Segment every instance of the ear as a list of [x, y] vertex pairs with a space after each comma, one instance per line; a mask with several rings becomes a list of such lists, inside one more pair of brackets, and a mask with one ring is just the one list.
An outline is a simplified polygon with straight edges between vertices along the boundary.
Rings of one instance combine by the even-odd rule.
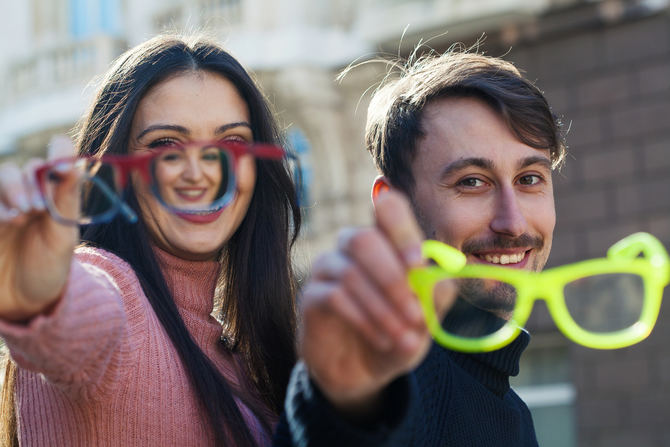
[[380, 175], [375, 178], [372, 188], [372, 198], [373, 204], [380, 194], [387, 191], [391, 189], [391, 185], [387, 178], [383, 175]]

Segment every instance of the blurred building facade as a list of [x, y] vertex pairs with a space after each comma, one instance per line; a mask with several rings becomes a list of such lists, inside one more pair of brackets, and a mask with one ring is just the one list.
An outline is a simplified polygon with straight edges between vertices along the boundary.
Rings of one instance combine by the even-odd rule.
[[[43, 154], [50, 135], [69, 131], [85, 110], [95, 88], [94, 81], [123, 50], [163, 30], [206, 30], [255, 74], [274, 107], [293, 147], [299, 152], [304, 167], [306, 228], [295, 260], [306, 274], [313, 255], [333, 246], [339, 227], [371, 222], [370, 187], [376, 171], [362, 145], [369, 87], [382, 80], [386, 68], [381, 64], [367, 64], [351, 71], [340, 83], [334, 77], [353, 60], [363, 61], [382, 54], [407, 57], [421, 40], [440, 53], [459, 40], [471, 46], [486, 32], [481, 51], [513, 61], [543, 90], [566, 125], [570, 156], [564, 169], [554, 177], [558, 220], [550, 264], [555, 265], [603, 255], [610, 244], [635, 231], [650, 231], [670, 248], [670, 2], [665, 0], [236, 0], [27, 0], [23, 2], [0, 0], [6, 24], [0, 33], [0, 158], [20, 161]], [[652, 337], [634, 347], [610, 352], [589, 350], [572, 345], [556, 332], [542, 305], [537, 308], [529, 325], [533, 338], [514, 386], [533, 409], [541, 446], [592, 447], [630, 446], [670, 446], [670, 344], [670, 309], [665, 304]]]

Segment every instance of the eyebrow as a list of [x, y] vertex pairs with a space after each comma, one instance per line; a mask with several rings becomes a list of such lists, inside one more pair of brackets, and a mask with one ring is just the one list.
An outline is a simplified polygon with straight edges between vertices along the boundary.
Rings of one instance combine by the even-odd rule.
[[[463, 158], [455, 161], [446, 166], [442, 171], [441, 179], [447, 177], [453, 173], [468, 167], [477, 167], [488, 170], [493, 170], [495, 166], [494, 162], [490, 159], [478, 157], [471, 157], [467, 158]], [[549, 170], [553, 169], [551, 162], [548, 158], [541, 156], [531, 156], [523, 159], [519, 162], [517, 169], [522, 169], [537, 164], [542, 166]]]
[[[182, 126], [178, 125], [164, 124], [157, 124], [146, 127], [136, 138], [136, 140], [140, 140], [143, 136], [151, 132], [158, 130], [169, 130], [177, 132], [185, 135], [189, 135], [190, 131], [186, 128]], [[243, 122], [234, 122], [222, 125], [215, 129], [215, 134], [220, 134], [232, 128], [241, 127], [246, 127], [251, 129], [251, 124], [245, 121]]]
[[472, 157], [468, 158], [463, 158], [455, 161], [446, 166], [442, 171], [441, 177], [444, 178], [454, 173], [455, 172], [471, 166], [478, 167], [483, 169], [492, 170], [494, 167], [494, 163], [490, 160], [485, 158], [477, 157]]
[[538, 164], [547, 169], [551, 171], [552, 169], [552, 162], [548, 158], [541, 156], [532, 156], [523, 159], [519, 164], [519, 169], [523, 169], [532, 165]]

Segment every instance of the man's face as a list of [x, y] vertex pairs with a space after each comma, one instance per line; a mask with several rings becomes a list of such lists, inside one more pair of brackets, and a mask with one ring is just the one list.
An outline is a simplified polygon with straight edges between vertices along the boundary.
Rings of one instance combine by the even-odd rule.
[[[483, 101], [472, 98], [447, 98], [433, 101], [424, 108], [422, 127], [425, 136], [418, 141], [416, 156], [411, 167], [415, 182], [412, 201], [421, 226], [428, 238], [442, 241], [464, 252], [469, 263], [482, 263], [538, 271], [545, 265], [550, 251], [555, 220], [555, 215], [549, 151], [536, 149], [522, 143], [513, 135], [499, 115]], [[489, 280], [485, 281], [467, 281], [461, 291], [480, 296], [480, 306], [503, 316], [513, 307], [514, 294], [505, 286]]]

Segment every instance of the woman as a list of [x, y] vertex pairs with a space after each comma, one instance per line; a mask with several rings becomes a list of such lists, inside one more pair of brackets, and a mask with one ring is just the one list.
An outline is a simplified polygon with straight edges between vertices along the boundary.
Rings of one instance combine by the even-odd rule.
[[[234, 167], [236, 182], [226, 204], [202, 212], [190, 209], [220, 196], [221, 171], [211, 177], [199, 163], [219, 156], [216, 148], [244, 143], [280, 143], [279, 132], [261, 93], [239, 63], [215, 44], [163, 36], [151, 40], [123, 54], [108, 73], [91, 108], [79, 128], [77, 143], [80, 155], [127, 154], [152, 157], [149, 183], [138, 172], [131, 175], [123, 192], [125, 212], [140, 217], [134, 224], [119, 216], [107, 223], [88, 225], [83, 232], [84, 245], [72, 251], [79, 238], [75, 227], [57, 223], [44, 209], [28, 170], [9, 165], [0, 166], [0, 272], [0, 332], [12, 355], [5, 381], [2, 416], [9, 441], [26, 445], [266, 445], [281, 408], [294, 356], [294, 286], [289, 253], [301, 225], [294, 184], [284, 162], [240, 152]], [[153, 154], [168, 149], [187, 155], [181, 171], [163, 169]], [[211, 316], [216, 289], [221, 302], [218, 321]], [[64, 178], [71, 179], [77, 175], [69, 171]]]

